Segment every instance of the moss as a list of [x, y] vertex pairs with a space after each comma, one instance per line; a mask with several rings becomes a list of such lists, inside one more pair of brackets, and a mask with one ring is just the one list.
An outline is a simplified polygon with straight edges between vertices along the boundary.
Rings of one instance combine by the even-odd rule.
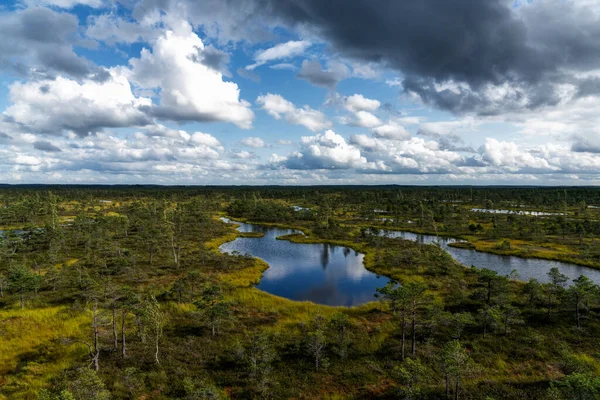
[[261, 238], [265, 236], [265, 234], [261, 232], [240, 232], [239, 235], [239, 237], [246, 238]]
[[452, 242], [448, 243], [448, 246], [457, 248], [470, 249], [474, 249], [476, 248], [474, 244], [470, 242], [464, 241], [460, 241], [462, 242]]

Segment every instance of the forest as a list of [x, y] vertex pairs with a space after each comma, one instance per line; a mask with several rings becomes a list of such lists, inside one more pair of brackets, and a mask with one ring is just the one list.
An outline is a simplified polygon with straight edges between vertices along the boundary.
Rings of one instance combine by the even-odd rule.
[[[0, 191], [0, 398], [54, 400], [117, 399], [600, 399], [600, 289], [592, 274], [600, 269], [600, 189], [583, 187], [417, 187], [413, 186], [225, 187], [103, 186], [1, 186]], [[276, 238], [293, 243], [343, 246], [363, 256], [364, 269], [382, 278], [371, 300], [351, 307], [326, 305], [276, 296], [255, 287], [271, 266], [248, 253], [219, 251], [221, 246], [241, 238], [255, 240], [263, 234], [235, 230], [243, 222], [301, 232]], [[585, 272], [572, 277], [556, 266], [538, 278], [522, 279], [517, 271], [499, 273], [496, 265], [462, 265], [439, 245], [382, 234], [397, 231], [456, 238], [449, 246], [467, 251], [571, 266]]]

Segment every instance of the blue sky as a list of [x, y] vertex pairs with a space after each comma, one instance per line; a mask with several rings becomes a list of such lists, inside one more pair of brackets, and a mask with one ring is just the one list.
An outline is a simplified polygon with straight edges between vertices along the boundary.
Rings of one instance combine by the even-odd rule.
[[393, 0], [320, 2], [315, 0], [159, 0], [110, 2], [103, 0], [28, 0], [0, 2], [0, 89], [0, 183], [295, 184], [494, 184], [587, 185], [599, 183], [600, 161], [600, 59], [599, 0], [514, 2], [502, 0], [477, 3], [459, 0], [451, 8], [441, 0], [425, 0], [417, 7]]

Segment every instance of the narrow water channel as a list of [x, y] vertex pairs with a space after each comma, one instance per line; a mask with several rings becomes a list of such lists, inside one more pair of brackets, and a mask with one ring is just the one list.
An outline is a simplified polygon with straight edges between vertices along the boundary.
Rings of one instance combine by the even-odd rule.
[[554, 267], [558, 268], [560, 272], [568, 276], [571, 280], [583, 275], [593, 280], [595, 283], [600, 284], [600, 270], [595, 269], [570, 263], [540, 259], [517, 257], [491, 254], [470, 249], [452, 247], [447, 245], [458, 240], [451, 238], [446, 238], [433, 235], [418, 234], [404, 231], [391, 231], [385, 230], [382, 234], [389, 237], [396, 238], [401, 238], [416, 241], [427, 244], [432, 243], [437, 243], [455, 259], [462, 264], [468, 267], [473, 265], [479, 268], [486, 268], [496, 271], [501, 275], [509, 275], [513, 269], [517, 271], [520, 277], [520, 280], [527, 281], [531, 278], [535, 278], [542, 282], [548, 282], [547, 272]]

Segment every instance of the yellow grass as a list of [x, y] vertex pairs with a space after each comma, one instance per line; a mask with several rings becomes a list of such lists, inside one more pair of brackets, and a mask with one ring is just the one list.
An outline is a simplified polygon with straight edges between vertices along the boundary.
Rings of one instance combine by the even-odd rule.
[[33, 309], [10, 309], [0, 311], [0, 399], [36, 399], [38, 391], [46, 386], [51, 378], [70, 366], [73, 361], [84, 358], [87, 350], [80, 345], [69, 345], [61, 343], [61, 339], [71, 337], [81, 337], [90, 321], [87, 315], [73, 312], [65, 307], [49, 307]]

